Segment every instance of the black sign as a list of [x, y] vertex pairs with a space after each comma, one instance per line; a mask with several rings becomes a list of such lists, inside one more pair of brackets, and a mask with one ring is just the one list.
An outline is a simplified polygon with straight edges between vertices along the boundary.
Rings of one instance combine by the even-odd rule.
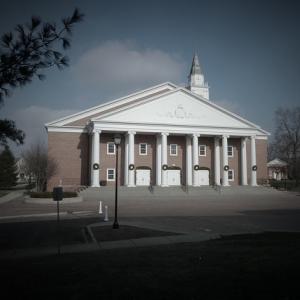
[[63, 200], [63, 188], [61, 187], [54, 187], [53, 190], [53, 200], [55, 201], [59, 201]]

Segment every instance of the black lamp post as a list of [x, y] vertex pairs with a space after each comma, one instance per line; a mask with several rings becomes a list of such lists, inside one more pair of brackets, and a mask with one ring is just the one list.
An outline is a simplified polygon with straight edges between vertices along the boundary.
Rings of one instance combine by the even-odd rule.
[[116, 146], [116, 159], [115, 176], [115, 214], [114, 218], [113, 229], [117, 229], [119, 228], [118, 219], [118, 146], [120, 145], [121, 141], [121, 136], [118, 134], [116, 134], [114, 138], [114, 142]]

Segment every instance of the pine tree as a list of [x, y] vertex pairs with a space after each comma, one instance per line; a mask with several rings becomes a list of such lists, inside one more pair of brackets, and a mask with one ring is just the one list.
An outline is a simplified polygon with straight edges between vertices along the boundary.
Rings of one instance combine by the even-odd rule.
[[14, 156], [8, 146], [6, 146], [4, 150], [0, 153], [0, 187], [10, 187], [14, 185], [16, 185], [17, 177], [17, 168]]

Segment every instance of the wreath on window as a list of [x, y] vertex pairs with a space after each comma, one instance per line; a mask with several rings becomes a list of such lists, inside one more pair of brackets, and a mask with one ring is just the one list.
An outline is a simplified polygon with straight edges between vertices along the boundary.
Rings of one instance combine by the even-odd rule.
[[134, 164], [130, 164], [129, 166], [129, 170], [134, 170]]
[[168, 169], [168, 165], [164, 164], [162, 167], [163, 170], [167, 170]]
[[257, 165], [253, 165], [255, 166], [252, 166], [252, 170], [255, 171], [257, 171]]
[[227, 165], [225, 165], [224, 168], [225, 171], [228, 171], [229, 170], [229, 166]]
[[194, 170], [198, 171], [200, 168], [200, 166], [199, 165], [195, 165], [194, 168]]
[[93, 170], [98, 170], [99, 168], [99, 164], [98, 163], [94, 163], [93, 166]]

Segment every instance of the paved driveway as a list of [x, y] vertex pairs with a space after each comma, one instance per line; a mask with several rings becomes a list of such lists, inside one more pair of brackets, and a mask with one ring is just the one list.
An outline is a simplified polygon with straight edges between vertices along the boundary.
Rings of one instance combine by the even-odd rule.
[[[150, 191], [146, 188], [120, 188], [119, 195], [119, 218], [120, 224], [124, 223], [169, 231], [188, 232], [192, 233], [199, 232], [226, 234], [274, 230], [287, 231], [300, 231], [300, 194], [280, 191], [269, 188], [238, 187], [223, 189], [220, 193], [210, 188], [191, 188], [187, 191], [177, 188], [166, 189], [154, 187], [154, 191]], [[85, 200], [81, 203], [67, 204], [61, 203], [62, 218], [69, 218], [88, 216], [97, 216], [100, 199], [104, 206], [108, 206], [110, 221], [113, 217], [114, 203], [114, 189], [106, 187], [101, 189], [88, 189], [81, 194]], [[23, 196], [0, 205], [0, 222], [55, 218], [56, 204], [25, 204]], [[103, 222], [103, 215], [98, 215], [99, 221]]]

